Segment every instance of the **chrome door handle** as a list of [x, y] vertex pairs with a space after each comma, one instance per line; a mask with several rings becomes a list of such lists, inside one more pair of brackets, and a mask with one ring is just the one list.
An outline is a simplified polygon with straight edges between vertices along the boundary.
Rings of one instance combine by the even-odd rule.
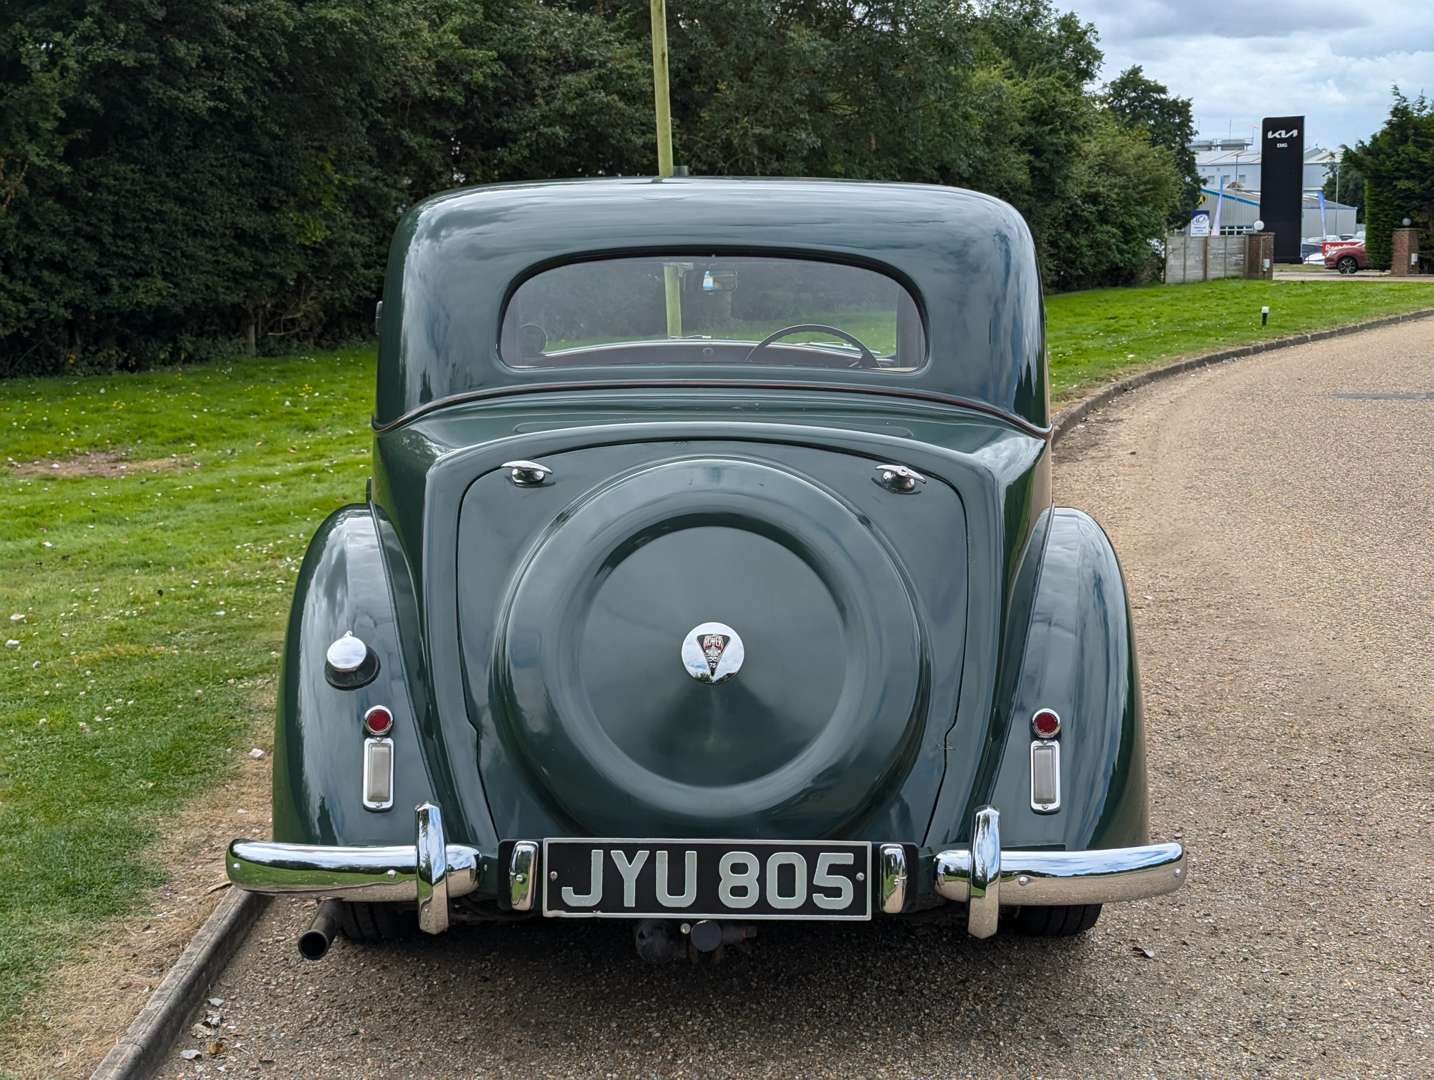
[[540, 463], [524, 460], [516, 460], [503, 463], [501, 467], [509, 471], [509, 478], [516, 486], [540, 486], [552, 473], [553, 469]]
[[915, 491], [918, 483], [924, 484], [928, 481], [925, 476], [907, 466], [895, 464], [884, 464], [876, 466], [877, 482], [887, 489], [897, 493], [911, 493]]

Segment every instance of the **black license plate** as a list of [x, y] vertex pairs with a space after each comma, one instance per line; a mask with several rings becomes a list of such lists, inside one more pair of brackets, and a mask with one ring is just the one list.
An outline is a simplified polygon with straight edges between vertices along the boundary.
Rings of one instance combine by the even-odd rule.
[[677, 918], [870, 920], [872, 911], [871, 845], [865, 842], [552, 839], [543, 841], [543, 915], [555, 917]]

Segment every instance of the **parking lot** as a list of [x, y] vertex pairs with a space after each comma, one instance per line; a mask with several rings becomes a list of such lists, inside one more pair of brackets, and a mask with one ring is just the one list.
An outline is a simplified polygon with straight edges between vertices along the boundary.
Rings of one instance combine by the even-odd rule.
[[1390, 282], [1427, 287], [1434, 286], [1434, 275], [1427, 274], [1397, 277], [1388, 271], [1364, 270], [1354, 274], [1341, 274], [1334, 270], [1319, 266], [1306, 265], [1297, 267], [1279, 268], [1274, 271], [1274, 280], [1282, 281], [1375, 282]]

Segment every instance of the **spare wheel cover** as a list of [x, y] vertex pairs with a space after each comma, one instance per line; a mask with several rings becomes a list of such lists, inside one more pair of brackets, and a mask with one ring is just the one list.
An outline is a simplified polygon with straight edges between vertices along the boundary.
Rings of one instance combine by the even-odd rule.
[[[537, 540], [509, 593], [493, 672], [503, 734], [574, 827], [599, 836], [821, 837], [842, 834], [904, 774], [919, 738], [918, 702], [924, 698], [923, 640], [906, 582], [883, 541], [838, 496], [813, 482], [768, 463], [706, 456], [665, 462], [618, 476], [577, 501]], [[740, 634], [746, 653], [740, 672], [717, 685], [698, 683], [682, 665], [682, 642], [698, 624], [716, 620]]]

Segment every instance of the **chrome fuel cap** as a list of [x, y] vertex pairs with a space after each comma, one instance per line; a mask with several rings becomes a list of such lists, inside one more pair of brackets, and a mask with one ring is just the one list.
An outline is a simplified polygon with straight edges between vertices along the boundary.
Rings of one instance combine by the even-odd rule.
[[369, 683], [376, 677], [379, 665], [377, 656], [364, 641], [349, 631], [329, 645], [325, 655], [325, 675], [330, 684], [340, 689], [356, 689]]

